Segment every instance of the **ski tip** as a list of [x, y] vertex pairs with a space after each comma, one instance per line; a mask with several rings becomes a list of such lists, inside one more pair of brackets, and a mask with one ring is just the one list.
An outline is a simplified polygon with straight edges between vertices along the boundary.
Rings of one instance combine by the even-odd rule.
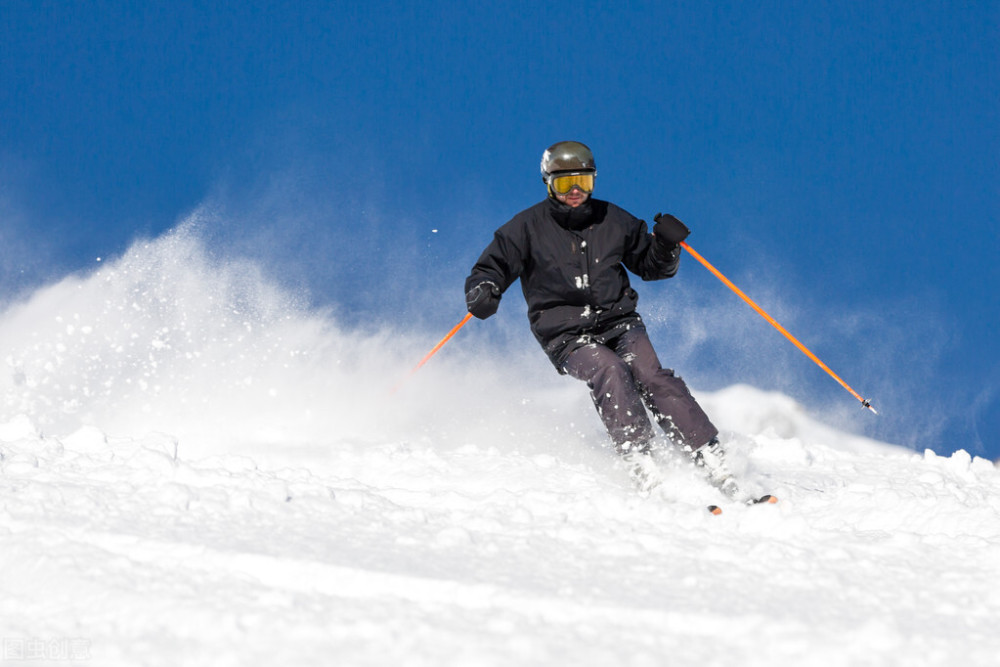
[[[759, 497], [750, 499], [745, 501], [745, 505], [770, 504], [774, 504], [778, 503], [778, 497], [768, 494]], [[709, 505], [707, 508], [710, 513], [717, 516], [722, 514], [723, 512], [722, 508], [716, 505]]]
[[745, 501], [746, 505], [769, 504], [775, 504], [779, 501], [777, 497], [769, 494], [755, 498], [751, 498]]

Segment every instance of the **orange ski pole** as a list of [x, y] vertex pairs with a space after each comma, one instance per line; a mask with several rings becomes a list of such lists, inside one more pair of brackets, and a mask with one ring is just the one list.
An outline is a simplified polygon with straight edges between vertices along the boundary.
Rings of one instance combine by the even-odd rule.
[[860, 395], [835, 373], [812, 352], [750, 298], [717, 269], [684, 241], [679, 244], [728, 287], [739, 296], [758, 313], [797, 347], [801, 351], [834, 379], [851, 394], [860, 401], [863, 407], [871, 410], [873, 414], [878, 414], [869, 401]]
[[425, 364], [473, 317], [471, 311], [441, 339], [411, 370], [407, 376], [391, 389], [391, 393], [395, 393], [405, 381], [407, 379], [414, 374]]

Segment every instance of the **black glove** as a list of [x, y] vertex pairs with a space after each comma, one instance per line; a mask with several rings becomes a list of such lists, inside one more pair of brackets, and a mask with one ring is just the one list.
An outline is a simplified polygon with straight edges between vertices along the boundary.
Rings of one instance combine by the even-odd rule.
[[658, 213], [654, 218], [655, 224], [653, 230], [654, 235], [665, 244], [670, 245], [676, 245], [687, 238], [690, 232], [687, 226], [673, 215]]
[[484, 320], [496, 313], [500, 302], [501, 292], [498, 286], [491, 281], [484, 281], [471, 288], [466, 295], [467, 310], [477, 318]]

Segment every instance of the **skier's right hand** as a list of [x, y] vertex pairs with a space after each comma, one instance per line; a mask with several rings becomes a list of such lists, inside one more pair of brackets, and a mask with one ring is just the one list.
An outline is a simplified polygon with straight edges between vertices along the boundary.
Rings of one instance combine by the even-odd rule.
[[501, 296], [501, 292], [498, 286], [491, 281], [482, 281], [467, 292], [466, 297], [466, 302], [468, 311], [478, 318], [483, 320], [491, 316], [497, 312]]

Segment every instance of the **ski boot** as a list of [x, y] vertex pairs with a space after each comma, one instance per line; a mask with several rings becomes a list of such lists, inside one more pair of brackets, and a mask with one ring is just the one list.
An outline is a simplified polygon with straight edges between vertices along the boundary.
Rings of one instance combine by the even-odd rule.
[[738, 483], [726, 465], [725, 458], [725, 453], [718, 438], [713, 438], [710, 442], [689, 453], [696, 467], [702, 469], [708, 482], [720, 490], [723, 494], [732, 499], [736, 499], [740, 492]]
[[626, 446], [622, 447], [622, 460], [628, 469], [630, 478], [637, 491], [643, 496], [649, 496], [653, 490], [663, 482], [662, 473], [651, 455], [649, 446], [635, 445], [630, 446], [626, 442]]

